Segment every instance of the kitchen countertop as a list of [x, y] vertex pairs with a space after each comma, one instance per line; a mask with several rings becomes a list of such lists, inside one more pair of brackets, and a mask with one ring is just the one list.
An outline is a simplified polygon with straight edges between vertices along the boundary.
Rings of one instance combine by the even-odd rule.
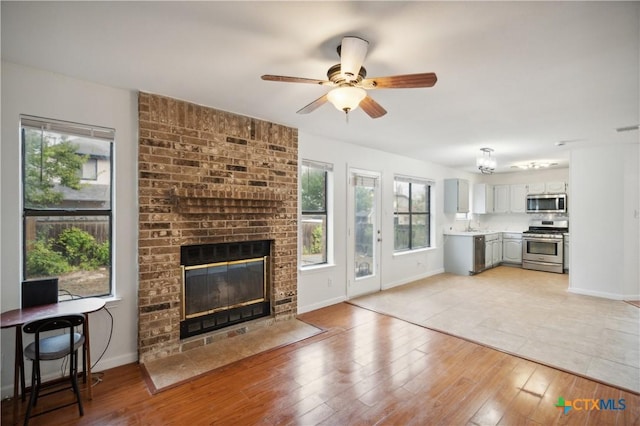
[[[500, 234], [505, 231], [494, 231], [488, 230], [480, 231], [482, 230], [466, 231], [457, 231], [449, 230], [451, 231], [445, 231], [443, 235], [461, 236], [474, 236], [483, 235]], [[511, 232], [513, 231], [508, 231]]]

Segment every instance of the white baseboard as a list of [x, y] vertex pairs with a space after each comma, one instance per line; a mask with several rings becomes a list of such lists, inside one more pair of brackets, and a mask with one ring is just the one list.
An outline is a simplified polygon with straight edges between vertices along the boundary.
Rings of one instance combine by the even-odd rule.
[[[344, 295], [336, 298], [326, 300], [306, 306], [298, 306], [297, 314], [302, 314], [343, 302], [348, 300], [348, 296]], [[385, 284], [384, 283], [381, 290], [384, 290], [406, 284], [438, 274], [444, 273], [444, 268], [436, 270], [419, 275], [407, 278], [397, 281]]]
[[105, 370], [132, 363], [138, 362], [138, 354], [137, 352], [131, 353], [119, 355], [119, 356], [101, 360], [92, 368], [92, 372], [97, 372]]
[[569, 287], [567, 291], [571, 293], [590, 296], [604, 298], [614, 300], [640, 300], [640, 295], [636, 294], [637, 295], [622, 295], [615, 293], [611, 293], [599, 291], [595, 291]]
[[384, 290], [411, 283], [412, 282], [439, 274], [444, 273], [444, 268], [443, 268], [432, 271], [430, 271], [420, 275], [402, 279], [391, 283], [383, 284], [382, 289]]
[[298, 314], [301, 314], [319, 309], [336, 304], [346, 301], [347, 299], [346, 295], [326, 300], [311, 305], [303, 306], [298, 306], [297, 311]]

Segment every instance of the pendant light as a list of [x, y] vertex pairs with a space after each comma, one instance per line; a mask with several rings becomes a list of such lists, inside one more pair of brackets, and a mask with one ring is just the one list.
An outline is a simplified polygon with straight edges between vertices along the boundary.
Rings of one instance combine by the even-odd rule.
[[492, 174], [496, 167], [497, 163], [495, 157], [492, 157], [491, 154], [494, 150], [490, 148], [481, 148], [482, 155], [477, 158], [476, 164], [481, 173], [486, 174]]

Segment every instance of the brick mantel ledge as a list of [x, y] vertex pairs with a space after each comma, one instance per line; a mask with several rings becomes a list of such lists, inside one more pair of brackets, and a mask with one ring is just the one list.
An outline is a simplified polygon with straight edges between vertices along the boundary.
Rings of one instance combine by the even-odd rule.
[[240, 190], [231, 187], [216, 189], [201, 189], [179, 188], [174, 187], [171, 191], [171, 198], [180, 213], [192, 214], [211, 213], [213, 208], [220, 213], [240, 213], [269, 214], [276, 210], [286, 198], [286, 194], [274, 188], [257, 187], [253, 188], [244, 187]]

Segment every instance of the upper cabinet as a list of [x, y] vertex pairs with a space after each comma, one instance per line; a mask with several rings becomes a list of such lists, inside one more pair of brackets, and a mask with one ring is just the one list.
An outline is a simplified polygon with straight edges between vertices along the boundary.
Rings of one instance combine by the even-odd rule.
[[493, 187], [492, 185], [481, 183], [483, 184], [473, 184], [473, 199], [472, 212], [476, 214], [494, 213], [494, 198]]
[[526, 213], [526, 202], [527, 186], [524, 184], [516, 184], [512, 185], [494, 185], [494, 213]]
[[566, 182], [560, 181], [553, 181], [551, 182], [545, 182], [531, 183], [526, 185], [527, 189], [527, 194], [532, 194], [555, 193], [563, 193], [567, 192], [567, 186]]
[[546, 192], [545, 183], [543, 182], [539, 182], [537, 183], [533, 183], [526, 185], [527, 187], [527, 194], [541, 194]]
[[469, 213], [469, 181], [462, 179], [444, 179], [444, 213]]
[[510, 209], [510, 190], [509, 185], [494, 185], [494, 213], [508, 213]]
[[563, 193], [567, 192], [567, 186], [565, 182], [558, 181], [556, 182], [546, 182], [545, 184], [545, 188], [547, 193]]
[[473, 205], [472, 212], [477, 214], [492, 213], [526, 213], [526, 199], [528, 194], [555, 194], [568, 192], [568, 186], [566, 182], [562, 181], [553, 181], [549, 182], [541, 182], [529, 184], [502, 184], [492, 185], [483, 183], [473, 184]]
[[510, 212], [515, 213], [526, 213], [526, 199], [527, 189], [525, 184], [515, 184], [510, 186]]

